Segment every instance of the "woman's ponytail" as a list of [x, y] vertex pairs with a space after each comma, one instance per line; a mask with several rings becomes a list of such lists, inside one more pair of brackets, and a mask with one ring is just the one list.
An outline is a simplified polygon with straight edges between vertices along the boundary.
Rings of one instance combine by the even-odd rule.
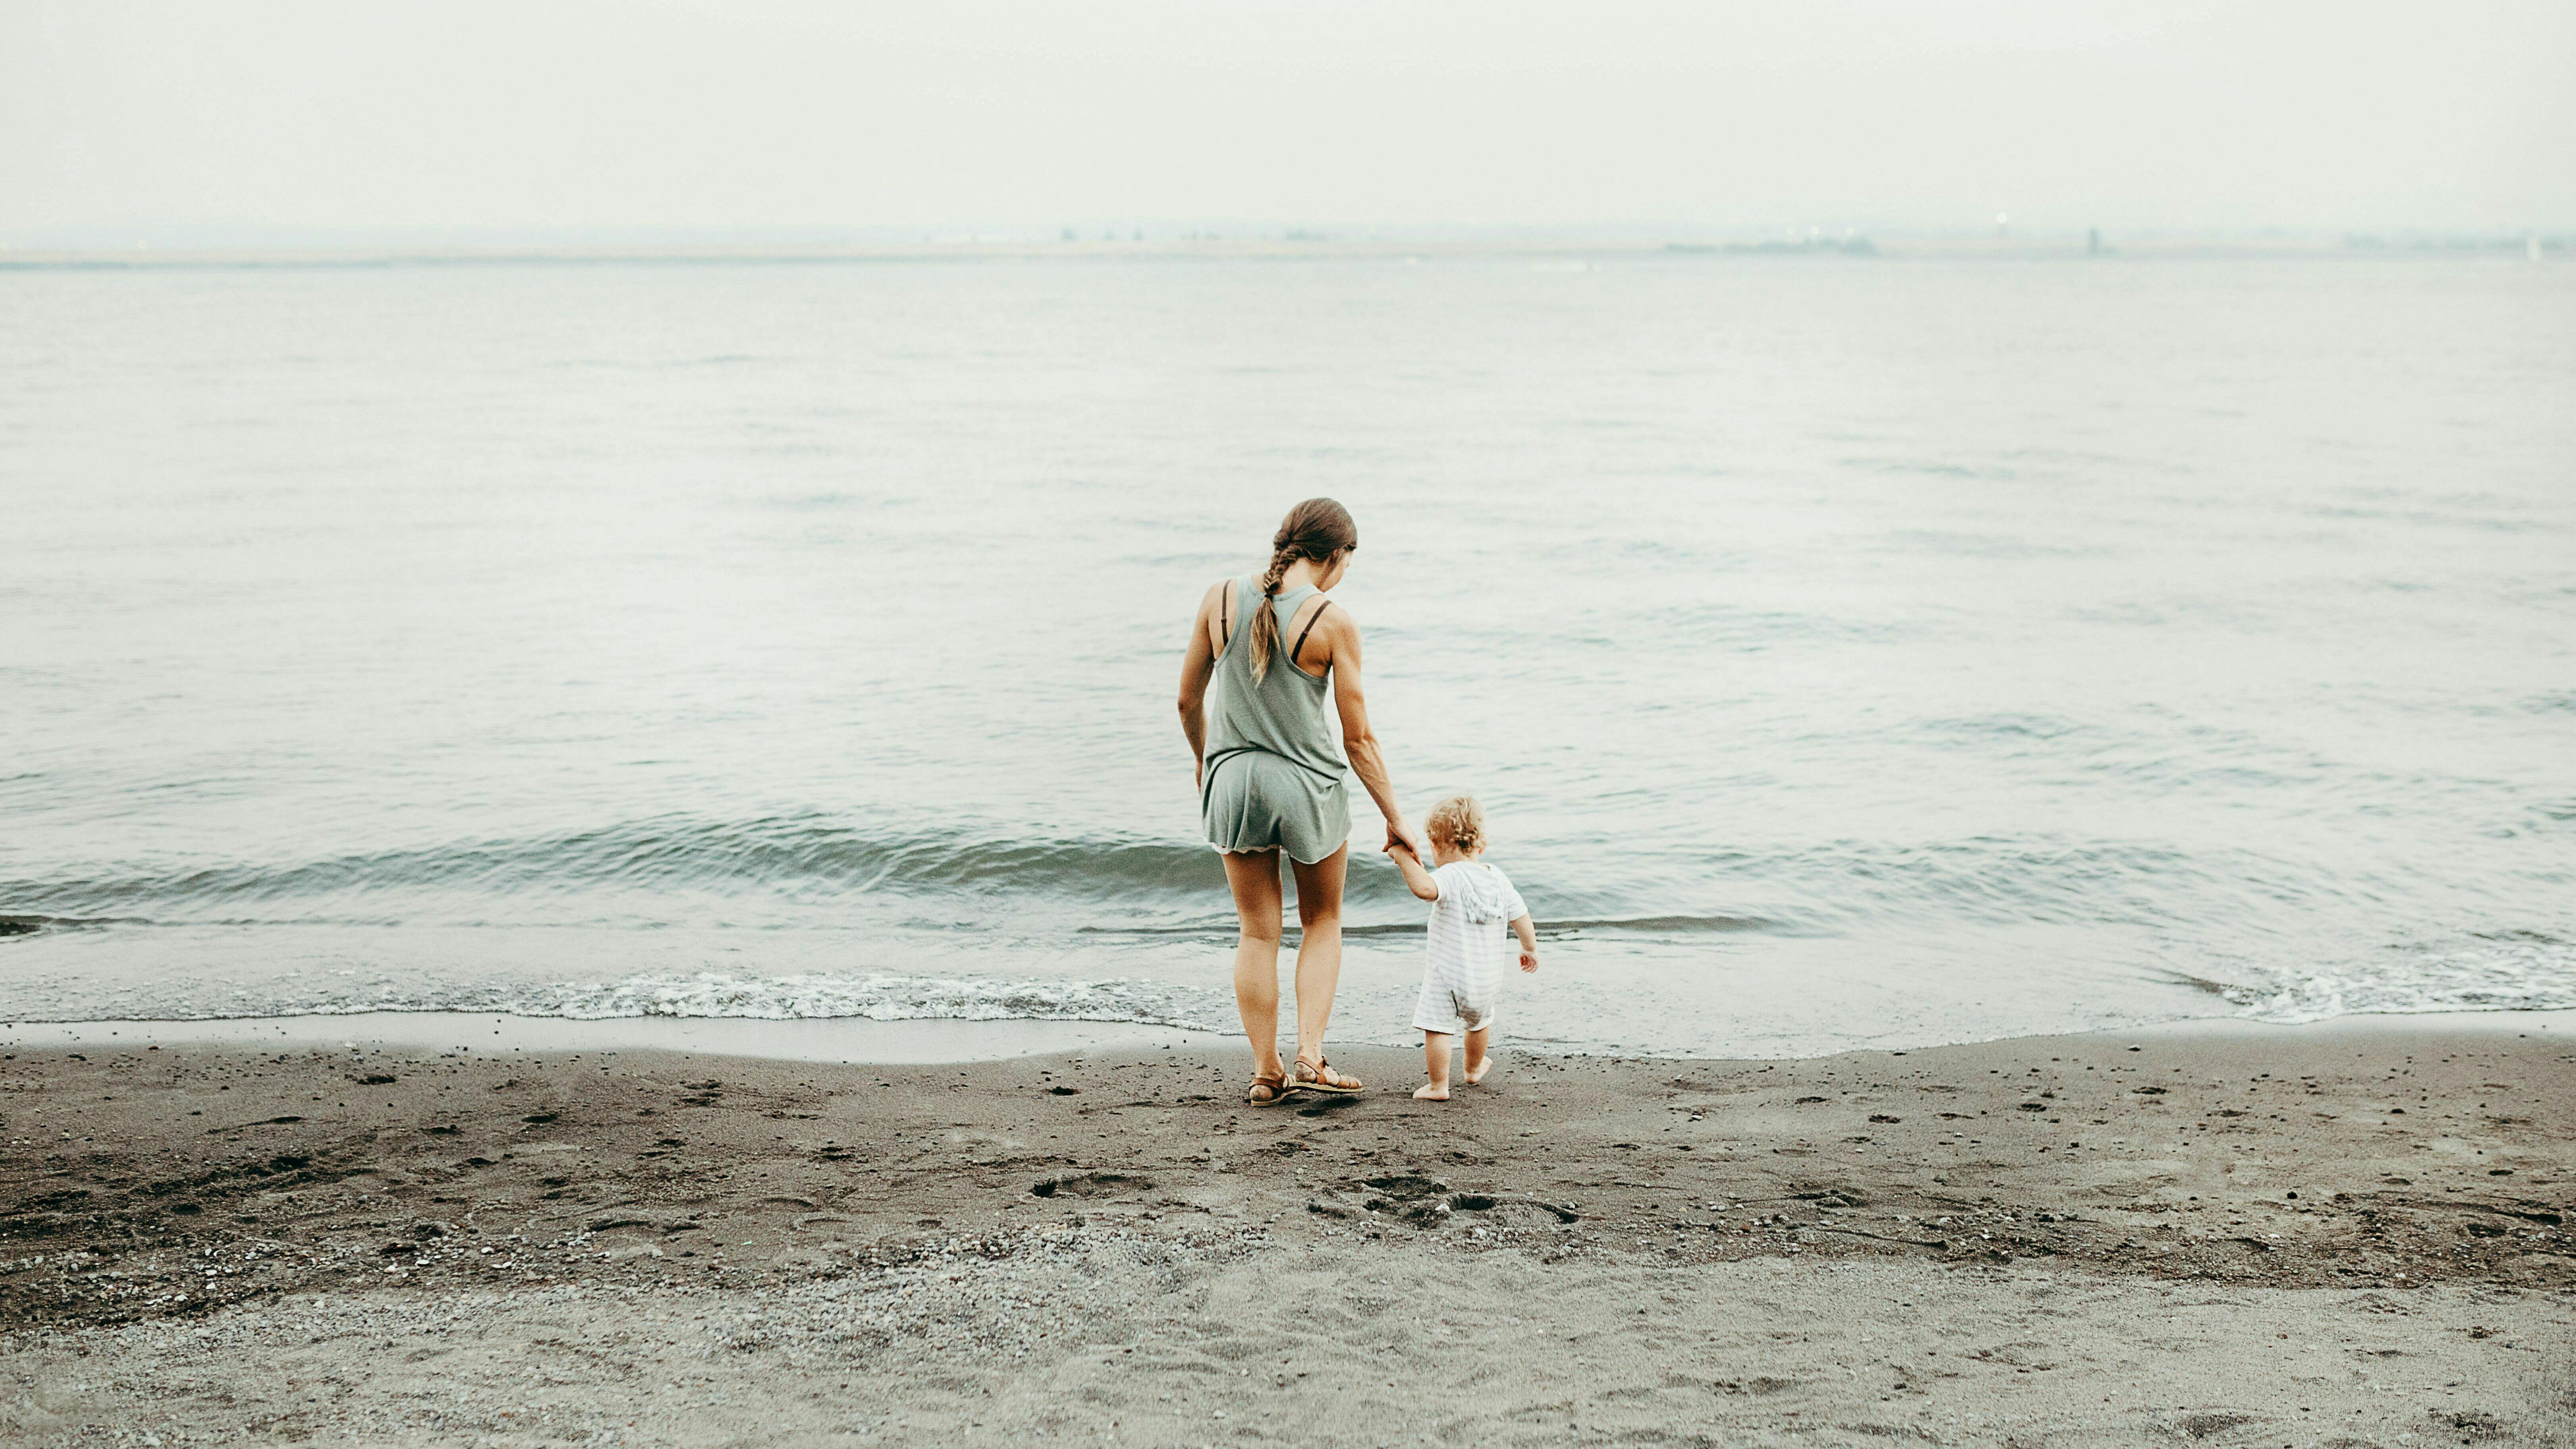
[[1251, 622], [1248, 640], [1250, 668], [1256, 684], [1265, 678], [1273, 651], [1278, 647], [1281, 631], [1273, 606], [1286, 570], [1298, 555], [1284, 548], [1275, 552], [1261, 580], [1262, 601]]

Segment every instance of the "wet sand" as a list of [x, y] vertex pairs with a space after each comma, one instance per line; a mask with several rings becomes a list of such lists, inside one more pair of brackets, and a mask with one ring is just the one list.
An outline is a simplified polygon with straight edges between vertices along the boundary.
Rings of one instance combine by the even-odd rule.
[[234, 1439], [381, 1444], [1013, 1442], [1636, 1443], [2576, 1443], [2576, 1029], [2564, 1013], [2476, 1022], [2215, 1026], [1763, 1063], [1505, 1057], [1495, 1077], [1444, 1105], [1411, 1101], [1415, 1053], [1337, 1052], [1370, 1094], [1247, 1109], [1234, 1052], [1168, 1048], [958, 1065], [857, 1066], [634, 1051], [527, 1054], [162, 1045], [14, 1051], [0, 1069], [0, 1442]]

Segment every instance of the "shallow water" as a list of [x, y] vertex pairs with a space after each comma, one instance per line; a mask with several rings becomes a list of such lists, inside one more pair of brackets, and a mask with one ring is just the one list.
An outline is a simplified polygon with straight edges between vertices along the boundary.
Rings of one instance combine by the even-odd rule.
[[[0, 483], [13, 529], [0, 587], [0, 915], [0, 1011], [33, 1021], [435, 1009], [575, 1016], [1073, 1017], [1222, 1028], [1231, 1018], [1222, 873], [1202, 847], [1171, 695], [1188, 613], [1207, 582], [1250, 569], [1287, 502], [1328, 491], [1358, 515], [1364, 544], [1339, 598], [1367, 628], [1370, 702], [1408, 800], [1471, 789], [1550, 941], [1505, 1030], [1558, 1048], [1730, 1053], [1924, 1042], [2175, 1018], [2576, 1005], [2576, 282], [2564, 267], [2483, 260], [1969, 261], [1601, 256], [1580, 270], [1502, 258], [0, 270]], [[1354, 866], [1354, 950], [1336, 1034], [1402, 1040], [1420, 951], [1416, 905], [1375, 857]]]

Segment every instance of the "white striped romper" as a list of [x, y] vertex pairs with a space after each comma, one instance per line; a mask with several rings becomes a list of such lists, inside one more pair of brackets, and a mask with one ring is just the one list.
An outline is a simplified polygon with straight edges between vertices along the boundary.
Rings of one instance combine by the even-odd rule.
[[1510, 922], [1529, 912], [1503, 871], [1479, 861], [1454, 861], [1431, 872], [1438, 894], [1431, 905], [1425, 977], [1414, 1016], [1414, 1026], [1422, 1031], [1450, 1034], [1491, 1029], [1495, 1023], [1504, 968], [1517, 960]]

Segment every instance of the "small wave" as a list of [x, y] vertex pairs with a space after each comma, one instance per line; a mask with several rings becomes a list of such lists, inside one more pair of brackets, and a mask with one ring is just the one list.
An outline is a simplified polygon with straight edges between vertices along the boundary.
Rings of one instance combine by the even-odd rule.
[[[1533, 919], [1533, 929], [1542, 934], [1560, 935], [1586, 931], [1621, 931], [1661, 934], [1764, 931], [1777, 928], [1780, 923], [1761, 917], [1718, 915], [1670, 915], [1645, 917], [1547, 920]], [[1236, 927], [1232, 920], [1214, 920], [1192, 925], [1123, 927], [1086, 926], [1078, 928], [1077, 934], [1137, 936], [1202, 936], [1233, 933]], [[1342, 934], [1347, 937], [1375, 937], [1425, 934], [1427, 927], [1423, 922], [1343, 925]], [[1293, 925], [1286, 927], [1286, 935], [1294, 938], [1300, 929]]]
[[[585, 1020], [668, 1018], [776, 1020], [1015, 1020], [1129, 1023], [1212, 1031], [1229, 1029], [1233, 1005], [1230, 993], [1138, 979], [1046, 980], [938, 977], [875, 973], [861, 975], [795, 974], [771, 977], [702, 973], [692, 976], [635, 976], [606, 982], [563, 982], [540, 985], [436, 985], [413, 991], [378, 991], [252, 1003], [232, 999], [216, 1010], [153, 1010], [160, 1019], [195, 1020], [435, 1012]], [[89, 1019], [27, 1014], [13, 1020]]]
[[747, 977], [707, 973], [687, 978], [634, 978], [592, 985], [565, 985], [523, 995], [502, 1010], [519, 1015], [595, 1019], [635, 1017], [916, 1020], [1040, 1020], [1132, 1023], [1210, 1030], [1225, 1026], [1212, 991], [1133, 979], [1044, 981], [892, 975]]
[[[1084, 926], [1076, 928], [1075, 934], [1126, 937], [1149, 937], [1204, 938], [1234, 935], [1237, 923], [1229, 919], [1170, 926]], [[1358, 938], [1420, 934], [1426, 929], [1421, 923], [1346, 924], [1341, 928], [1344, 938]], [[1284, 926], [1283, 939], [1294, 941], [1302, 936], [1302, 928], [1294, 923]]]
[[2475, 943], [2447, 949], [2412, 948], [2395, 951], [2386, 959], [2341, 965], [2261, 987], [2195, 981], [2239, 1008], [2239, 1014], [2257, 1020], [2294, 1024], [2348, 1015], [2576, 1008], [2576, 950], [2546, 932], [2510, 931], [2473, 936]]
[[103, 927], [112, 925], [141, 923], [134, 918], [91, 918], [17, 914], [0, 914], [0, 938], [27, 936], [47, 931]]
[[1129, 838], [1042, 838], [874, 832], [811, 814], [737, 821], [673, 817], [515, 840], [463, 841], [415, 849], [347, 854], [298, 862], [209, 864], [192, 868], [104, 872], [59, 879], [0, 881], [0, 897], [41, 905], [52, 918], [134, 913], [197, 918], [209, 910], [329, 897], [392, 896], [434, 889], [490, 895], [573, 895], [602, 887], [658, 892], [841, 891], [1050, 894], [1096, 902], [1151, 900], [1223, 892], [1222, 863], [1203, 844]]
[[1643, 917], [1553, 920], [1533, 922], [1538, 930], [1552, 932], [1571, 932], [1587, 930], [1609, 930], [1658, 933], [1745, 932], [1778, 929], [1781, 923], [1762, 917], [1721, 915], [1665, 915]]
[[[193, 925], [477, 923], [657, 926], [680, 920], [801, 924], [856, 897], [936, 900], [959, 921], [1003, 916], [1055, 929], [1196, 935], [1228, 929], [1223, 868], [1216, 854], [1195, 840], [889, 829], [850, 823], [817, 812], [737, 820], [672, 815], [575, 832], [327, 856], [301, 861], [102, 867], [0, 882], [0, 897], [24, 918], [54, 922], [118, 920]], [[1865, 920], [2156, 925], [2245, 902], [2334, 900], [2341, 888], [2291, 860], [2154, 841], [2022, 835], [1905, 843], [1844, 839], [1761, 853], [1722, 848], [1649, 852], [1610, 890], [1554, 865], [1583, 859], [1602, 842], [1577, 836], [1531, 854], [1528, 879], [1549, 882], [1551, 929], [1656, 932], [1816, 929]], [[1390, 869], [1354, 870], [1346, 898], [1355, 933], [1413, 914], [1417, 905]], [[1706, 902], [1712, 881], [1757, 910], [1708, 914], [1672, 910]]]
[[2100, 733], [2096, 728], [2065, 717], [2018, 712], [2004, 712], [1974, 717], [1926, 719], [1914, 726], [1926, 734], [1946, 736], [1964, 740], [1999, 739], [2049, 741], [2077, 735]]

